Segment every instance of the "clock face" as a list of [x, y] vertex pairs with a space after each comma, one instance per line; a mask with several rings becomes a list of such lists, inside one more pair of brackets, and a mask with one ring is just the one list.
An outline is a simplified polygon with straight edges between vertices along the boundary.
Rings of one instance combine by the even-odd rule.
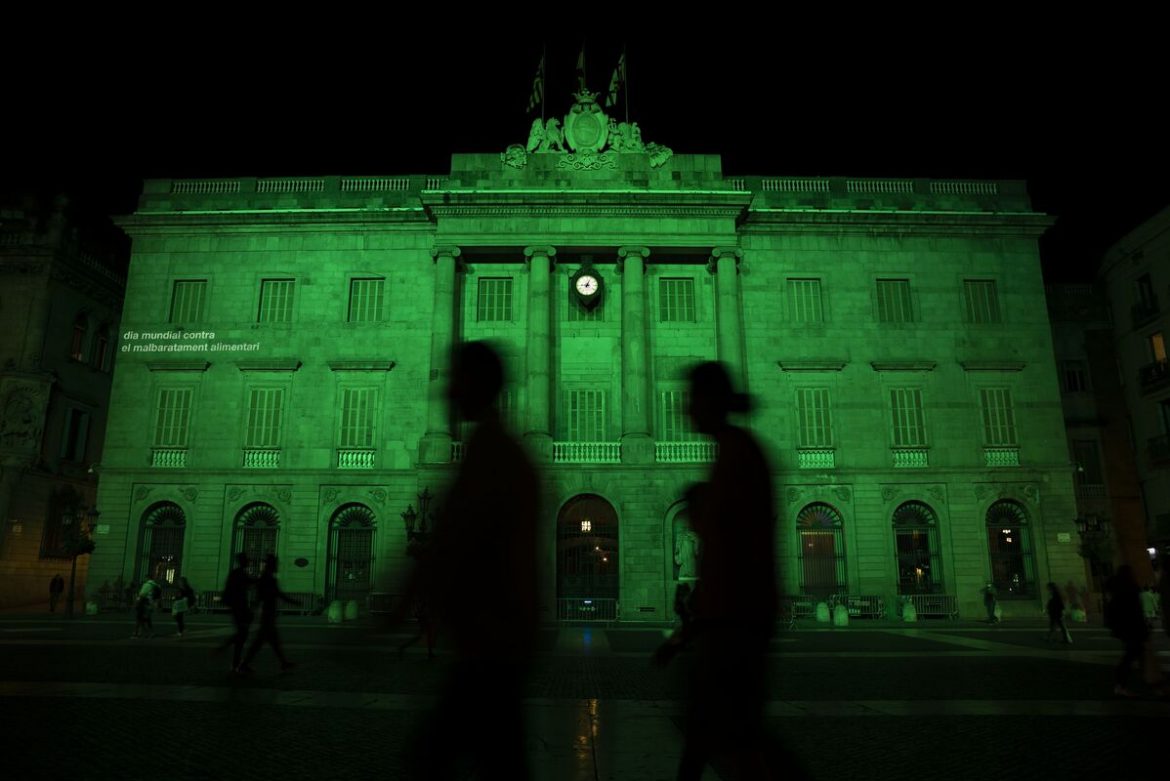
[[583, 296], [591, 296], [597, 293], [599, 286], [598, 280], [594, 277], [590, 275], [582, 275], [576, 279], [576, 289], [579, 294]]

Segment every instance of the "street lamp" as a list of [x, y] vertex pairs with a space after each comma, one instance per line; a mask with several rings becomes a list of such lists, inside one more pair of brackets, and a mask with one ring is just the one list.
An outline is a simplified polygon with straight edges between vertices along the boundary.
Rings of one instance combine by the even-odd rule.
[[95, 508], [88, 508], [81, 506], [76, 509], [73, 514], [67, 514], [62, 518], [63, 522], [68, 528], [66, 551], [71, 561], [71, 567], [68, 591], [66, 603], [66, 616], [73, 619], [74, 613], [75, 587], [77, 559], [80, 555], [91, 554], [95, 547], [92, 537], [93, 529], [101, 513]]
[[412, 555], [416, 554], [418, 546], [423, 545], [427, 542], [433, 527], [433, 514], [430, 508], [433, 497], [428, 488], [417, 494], [418, 512], [415, 511], [413, 505], [408, 505], [407, 510], [401, 513], [405, 525], [407, 540], [407, 552]]
[[1102, 574], [1110, 575], [1112, 560], [1111, 525], [1097, 515], [1076, 517], [1076, 526], [1081, 540], [1079, 550], [1080, 555], [1089, 562], [1096, 589], [1099, 593], [1099, 580]]

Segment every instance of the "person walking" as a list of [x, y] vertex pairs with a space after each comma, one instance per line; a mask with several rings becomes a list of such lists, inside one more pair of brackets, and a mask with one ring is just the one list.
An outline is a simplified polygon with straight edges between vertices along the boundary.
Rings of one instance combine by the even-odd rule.
[[1129, 687], [1130, 674], [1133, 664], [1137, 661], [1140, 670], [1145, 654], [1145, 645], [1149, 637], [1149, 630], [1142, 612], [1139, 595], [1139, 588], [1131, 565], [1122, 565], [1106, 585], [1108, 600], [1105, 606], [1105, 623], [1111, 634], [1123, 643], [1123, 655], [1115, 670], [1114, 695], [1126, 697], [1136, 696]]
[[153, 577], [147, 577], [142, 584], [138, 592], [135, 606], [136, 614], [136, 625], [132, 638], [136, 639], [153, 637], [153, 627], [152, 616], [156, 602], [161, 595], [161, 586]]
[[56, 574], [51, 580], [49, 589], [50, 611], [54, 613], [59, 600], [65, 588], [64, 580], [60, 574]]
[[287, 671], [295, 666], [283, 653], [276, 624], [278, 609], [277, 601], [282, 601], [294, 605], [300, 604], [280, 590], [276, 577], [278, 561], [274, 554], [268, 554], [265, 558], [262, 573], [256, 584], [257, 594], [261, 609], [260, 627], [242, 662], [236, 671], [242, 674], [254, 672], [249, 664], [265, 643], [270, 644], [280, 662], [282, 671]]
[[995, 587], [991, 582], [987, 582], [984, 588], [982, 589], [984, 605], [987, 613], [987, 621], [992, 624], [999, 623], [1000, 619], [997, 614], [998, 607], [997, 594]]
[[1071, 644], [1072, 640], [1064, 618], [1065, 606], [1058, 587], [1053, 581], [1047, 584], [1050, 595], [1046, 605], [1046, 610], [1049, 620], [1049, 629], [1046, 641], [1051, 642], [1054, 632], [1059, 628], [1063, 644]]
[[248, 571], [249, 560], [246, 553], [240, 552], [235, 557], [236, 565], [229, 574], [221, 598], [222, 604], [228, 607], [231, 615], [234, 631], [216, 650], [222, 650], [234, 645], [232, 661], [230, 671], [236, 672], [243, 661], [243, 655], [253, 617], [249, 595], [249, 589], [256, 583], [256, 579], [251, 576]]
[[1158, 598], [1153, 583], [1140, 591], [1139, 597], [1143, 614], [1149, 630], [1153, 631], [1158, 615]]
[[196, 601], [196, 595], [186, 577], [181, 577], [178, 593], [172, 604], [172, 614], [177, 626], [176, 637], [181, 639], [185, 630], [185, 615], [194, 609]]

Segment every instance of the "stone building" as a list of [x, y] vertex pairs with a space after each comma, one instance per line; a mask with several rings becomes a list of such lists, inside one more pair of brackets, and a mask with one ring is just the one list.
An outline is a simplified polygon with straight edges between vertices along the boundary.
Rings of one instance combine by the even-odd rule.
[[[69, 545], [87, 534], [92, 519], [85, 511], [93, 509], [111, 385], [115, 343], [125, 285], [125, 254], [111, 225], [106, 230], [78, 227], [63, 197], [51, 203], [32, 197], [4, 204], [0, 212], [0, 522], [0, 608], [48, 602], [49, 582], [57, 573], [70, 580]], [[77, 590], [80, 594], [89, 557], [79, 559]]]
[[[450, 172], [413, 176], [148, 181], [136, 212], [119, 221], [134, 241], [100, 495], [103, 522], [111, 527], [94, 557], [92, 582], [134, 577], [161, 565], [167, 578], [186, 573], [198, 589], [219, 588], [234, 550], [279, 554], [285, 588], [332, 600], [393, 591], [406, 559], [403, 514], [425, 488], [438, 495], [460, 456], [463, 429], [441, 402], [448, 348], [458, 339], [492, 339], [511, 372], [500, 409], [542, 462], [545, 509], [542, 601], [547, 619], [614, 616], [623, 621], [669, 621], [675, 585], [691, 577], [697, 551], [686, 527], [685, 488], [704, 477], [714, 451], [686, 421], [686, 369], [699, 360], [724, 360], [759, 404], [747, 422], [763, 441], [775, 473], [783, 592], [811, 599], [847, 599], [858, 614], [914, 599], [923, 613], [982, 615], [980, 587], [994, 579], [1007, 613], [1035, 614], [1046, 579], [1084, 578], [1075, 543], [1076, 507], [1036, 240], [1051, 220], [1031, 210], [1023, 183], [724, 176], [718, 155], [685, 155], [643, 140], [636, 126], [609, 120], [591, 94], [581, 92], [563, 122], [533, 123], [528, 142], [495, 154], [453, 154]], [[469, 599], [492, 599], [489, 583]]]

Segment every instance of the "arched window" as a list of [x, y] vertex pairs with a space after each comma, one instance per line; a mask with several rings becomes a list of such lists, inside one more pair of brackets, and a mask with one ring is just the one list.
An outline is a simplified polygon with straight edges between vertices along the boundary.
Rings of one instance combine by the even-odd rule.
[[89, 327], [88, 318], [85, 313], [80, 313], [75, 319], [73, 327], [70, 350], [70, 356], [73, 360], [81, 362], [85, 360], [85, 356], [87, 345], [87, 339]]
[[1034, 579], [1034, 565], [1030, 541], [1027, 512], [1020, 503], [1010, 500], [1000, 500], [991, 505], [987, 511], [986, 518], [992, 582], [1001, 597], [1010, 596], [1029, 596], [1035, 593]]
[[801, 580], [800, 587], [802, 593], [824, 598], [834, 594], [841, 594], [847, 591], [845, 550], [844, 545], [842, 515], [833, 507], [824, 503], [814, 503], [806, 506], [799, 512], [796, 519], [800, 541]]
[[181, 572], [185, 527], [186, 522], [183, 510], [175, 503], [163, 502], [153, 506], [144, 514], [142, 522], [142, 540], [137, 580], [139, 584], [149, 577], [154, 577], [164, 589], [177, 583]]
[[902, 504], [894, 511], [893, 516], [899, 594], [934, 593], [942, 590], [942, 576], [939, 561], [938, 527], [936, 514], [929, 505], [918, 501], [910, 501]]
[[355, 600], [364, 605], [373, 583], [375, 514], [368, 506], [352, 503], [341, 506], [334, 514], [330, 522], [330, 532], [327, 583], [327, 600], [339, 599], [344, 602]]
[[237, 514], [234, 526], [234, 533], [233, 553], [244, 552], [248, 558], [248, 573], [254, 576], [259, 576], [264, 558], [269, 554], [276, 555], [277, 537], [279, 526], [279, 514], [275, 508], [265, 503], [253, 503], [245, 507]]
[[111, 363], [110, 356], [110, 341], [109, 326], [103, 323], [99, 328], [97, 332], [93, 357], [93, 361], [94, 367], [101, 371], [108, 371]]

